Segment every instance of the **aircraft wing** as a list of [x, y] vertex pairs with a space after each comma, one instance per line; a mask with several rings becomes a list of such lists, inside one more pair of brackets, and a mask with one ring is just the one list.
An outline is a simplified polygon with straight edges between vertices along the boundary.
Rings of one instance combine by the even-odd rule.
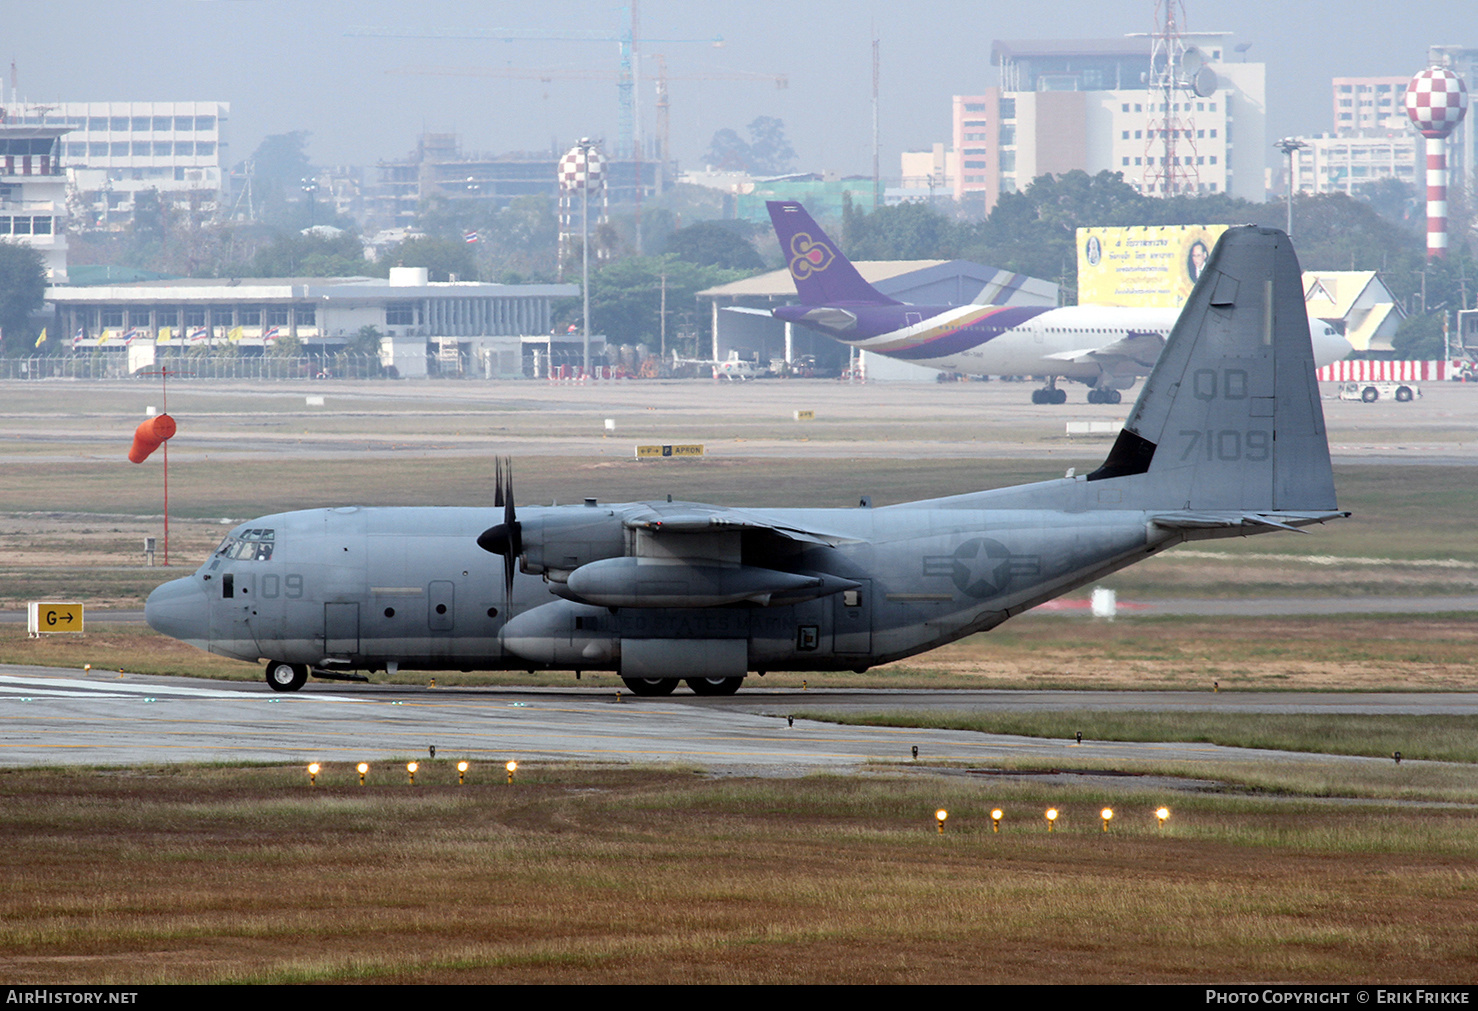
[[707, 510], [664, 514], [655, 511], [627, 516], [623, 521], [626, 528], [643, 530], [660, 535], [707, 534], [725, 532], [766, 532], [787, 540], [834, 547], [845, 543], [859, 543], [861, 539], [850, 535], [780, 523], [770, 519], [762, 519], [734, 509], [715, 508]]
[[1131, 364], [1146, 372], [1153, 366], [1165, 344], [1165, 338], [1155, 332], [1131, 334], [1102, 347], [1071, 350], [1045, 355], [1048, 359], [1079, 364], [1097, 364], [1112, 372], [1117, 365]]
[[562, 588], [552, 582], [551, 592], [580, 602], [607, 607], [713, 607], [745, 602], [766, 606], [800, 602], [859, 588], [859, 582], [831, 573], [770, 567], [763, 560], [771, 556], [777, 561], [794, 552], [759, 550], [757, 559], [741, 558], [739, 534], [756, 533], [808, 545], [833, 546], [858, 539], [838, 533], [805, 528], [718, 507], [682, 503], [670, 512], [653, 503], [624, 514], [621, 525], [655, 542], [643, 550], [638, 539], [637, 553], [591, 560], [569, 572]]

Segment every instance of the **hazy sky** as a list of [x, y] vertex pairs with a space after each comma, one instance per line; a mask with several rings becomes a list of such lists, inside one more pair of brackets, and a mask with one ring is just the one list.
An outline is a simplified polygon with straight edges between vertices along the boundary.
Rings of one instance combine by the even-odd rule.
[[[404, 156], [422, 130], [456, 132], [469, 151], [547, 150], [585, 135], [615, 140], [618, 4], [599, 0], [516, 2], [284, 0], [159, 0], [143, 3], [91, 0], [5, 1], [5, 19], [22, 98], [31, 101], [222, 100], [231, 103], [230, 158], [240, 161], [269, 133], [310, 130], [309, 154], [317, 164], [364, 164]], [[949, 97], [996, 83], [989, 52], [994, 39], [1100, 38], [1153, 29], [1154, 0], [1064, 0], [1060, 2], [757, 0], [642, 0], [643, 52], [665, 54], [670, 77], [672, 150], [685, 167], [696, 167], [714, 131], [767, 115], [782, 118], [803, 169], [871, 173], [871, 40], [874, 29], [881, 41], [882, 172], [897, 175], [899, 151], [949, 140]], [[1231, 32], [1228, 46], [1250, 41], [1249, 59], [1267, 64], [1268, 137], [1331, 130], [1330, 79], [1335, 76], [1412, 74], [1424, 66], [1428, 43], [1478, 46], [1478, 1], [1428, 0], [1420, 5], [1382, 0], [1185, 0], [1187, 30]], [[403, 33], [505, 30], [505, 34], [604, 33], [610, 41], [391, 38], [351, 34], [356, 27]], [[425, 67], [555, 69], [610, 75], [608, 80], [538, 80], [393, 72]], [[787, 90], [762, 81], [680, 80], [676, 78], [735, 72], [787, 76]], [[649, 77], [643, 88], [643, 120], [653, 123], [654, 89]]]

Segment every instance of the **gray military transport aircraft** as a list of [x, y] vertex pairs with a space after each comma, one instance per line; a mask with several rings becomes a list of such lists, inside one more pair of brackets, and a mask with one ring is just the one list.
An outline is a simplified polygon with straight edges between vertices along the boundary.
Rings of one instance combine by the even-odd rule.
[[267, 658], [266, 680], [277, 691], [297, 691], [310, 675], [344, 678], [356, 670], [440, 669], [612, 670], [638, 695], [666, 695], [683, 679], [697, 695], [730, 695], [752, 670], [866, 670], [994, 627], [1021, 612], [1186, 541], [1290, 530], [1348, 515], [1338, 510], [1296, 256], [1286, 234], [1243, 226], [1224, 233], [1103, 465], [1086, 475], [878, 508], [746, 509], [670, 501], [515, 508], [510, 474], [500, 474], [493, 508], [331, 508], [267, 515], [236, 528], [194, 575], [161, 585], [146, 601], [152, 628], [215, 653], [249, 661]]

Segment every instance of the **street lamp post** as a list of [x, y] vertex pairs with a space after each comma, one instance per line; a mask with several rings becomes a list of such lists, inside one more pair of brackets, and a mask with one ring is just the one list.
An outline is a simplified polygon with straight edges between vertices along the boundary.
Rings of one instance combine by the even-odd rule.
[[588, 197], [591, 180], [590, 165], [590, 153], [593, 142], [588, 138], [582, 138], [578, 141], [584, 172], [581, 188], [582, 200], [582, 296], [583, 376], [590, 376], [590, 327]]
[[1286, 155], [1288, 160], [1287, 221], [1286, 230], [1291, 239], [1292, 233], [1292, 205], [1294, 185], [1294, 156], [1296, 152], [1308, 146], [1304, 141], [1293, 137], [1286, 137], [1276, 142], [1274, 146]]

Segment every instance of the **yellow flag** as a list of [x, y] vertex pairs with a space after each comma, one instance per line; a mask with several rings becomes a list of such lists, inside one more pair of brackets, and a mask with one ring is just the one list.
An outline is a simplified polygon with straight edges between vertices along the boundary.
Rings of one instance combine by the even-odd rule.
[[44, 327], [40, 332], [40, 333], [36, 342], [34, 347], [39, 348], [47, 339], [47, 332]]
[[239, 342], [244, 335], [244, 330], [242, 326], [237, 326], [228, 330], [228, 339], [232, 342]]
[[103, 329], [98, 338], [97, 343], [100, 346], [108, 342], [111, 337], [111, 331], [105, 328]]
[[158, 332], [157, 341], [165, 341], [172, 340], [172, 328], [168, 327], [161, 327]]

